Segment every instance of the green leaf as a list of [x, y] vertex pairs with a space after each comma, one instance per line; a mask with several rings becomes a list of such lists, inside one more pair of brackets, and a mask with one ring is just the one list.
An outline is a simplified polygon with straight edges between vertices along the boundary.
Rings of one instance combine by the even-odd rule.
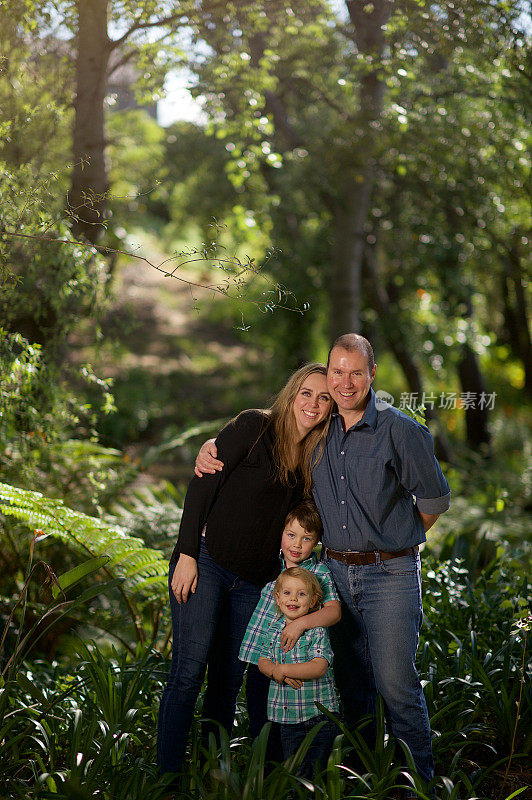
[[73, 586], [85, 577], [90, 574], [97, 571], [108, 563], [110, 559], [106, 556], [90, 559], [66, 572], [58, 578], [58, 586], [56, 583], [52, 589], [52, 594], [54, 598], [59, 597], [60, 589], [65, 590]]
[[[23, 522], [33, 529], [38, 529], [66, 542], [85, 557], [89, 555], [91, 559], [63, 576], [61, 580], [69, 580], [63, 584], [59, 581], [62, 588], [73, 585], [76, 581], [105, 564], [109, 574], [123, 584], [123, 590], [137, 596], [148, 594], [152, 595], [155, 585], [164, 596], [167, 576], [167, 561], [162, 551], [147, 547], [143, 540], [129, 535], [125, 528], [68, 507], [60, 500], [45, 497], [39, 493], [0, 483], [0, 512]], [[54, 598], [60, 593], [54, 586]], [[87, 572], [83, 573], [85, 563]]]
[[512, 800], [512, 798], [516, 797], [521, 794], [527, 789], [529, 788], [528, 786], [524, 786], [514, 792], [510, 795], [505, 798], [505, 800]]

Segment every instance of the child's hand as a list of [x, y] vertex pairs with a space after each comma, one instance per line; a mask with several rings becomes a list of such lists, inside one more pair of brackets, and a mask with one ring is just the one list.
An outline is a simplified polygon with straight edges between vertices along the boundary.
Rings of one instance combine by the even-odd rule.
[[303, 683], [302, 681], [294, 678], [285, 677], [284, 682], [285, 683], [291, 687], [296, 690], [298, 690], [302, 687]]
[[302, 618], [288, 623], [284, 627], [281, 634], [281, 645], [283, 652], [287, 652], [292, 649], [300, 637], [307, 628]]
[[277, 683], [282, 684], [285, 679], [285, 675], [283, 669], [283, 665], [275, 662], [273, 667], [272, 674], [271, 678], [277, 682]]

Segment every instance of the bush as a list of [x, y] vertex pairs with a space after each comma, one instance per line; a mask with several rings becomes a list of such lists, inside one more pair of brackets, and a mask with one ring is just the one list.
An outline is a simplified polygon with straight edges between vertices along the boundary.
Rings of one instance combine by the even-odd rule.
[[[515, 796], [526, 786], [520, 763], [531, 747], [531, 716], [526, 614], [530, 600], [530, 588], [507, 554], [473, 581], [462, 563], [437, 563], [426, 558], [426, 619], [419, 657], [433, 729], [438, 776], [435, 789], [438, 800], [466, 800]], [[157, 800], [165, 793], [165, 779], [158, 779], [154, 765], [157, 709], [168, 668], [160, 654], [141, 647], [129, 655], [90, 644], [79, 644], [76, 656], [63, 664], [24, 661], [0, 694], [0, 734], [5, 766], [0, 777], [3, 797], [66, 798], [99, 798]], [[195, 729], [192, 736], [190, 758], [180, 779], [179, 797], [273, 799], [287, 796], [308, 797], [308, 790], [295, 773], [299, 757], [265, 770], [265, 731], [251, 747], [239, 722], [232, 739], [222, 732], [219, 745], [211, 738], [203, 747]], [[395, 786], [408, 786], [422, 798], [426, 796], [417, 776], [403, 773], [400, 745], [385, 736], [382, 707], [377, 720], [379, 732], [376, 751], [364, 751], [359, 733], [346, 732], [338, 739], [326, 769], [315, 777], [315, 795], [328, 800], [359, 798], [387, 799]], [[344, 765], [353, 744], [365, 765], [360, 773]]]

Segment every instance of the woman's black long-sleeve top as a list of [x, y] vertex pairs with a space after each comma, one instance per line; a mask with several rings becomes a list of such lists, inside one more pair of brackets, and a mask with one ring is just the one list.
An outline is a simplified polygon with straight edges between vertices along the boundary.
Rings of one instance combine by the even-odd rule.
[[301, 479], [292, 487], [286, 487], [275, 477], [273, 453], [275, 434], [266, 414], [258, 410], [250, 410], [241, 413], [222, 430], [216, 440], [218, 458], [224, 462], [223, 470], [212, 475], [205, 474], [201, 479], [195, 476], [189, 484], [183, 510], [178, 540], [169, 563], [176, 562], [181, 552], [197, 559], [202, 531], [206, 523], [206, 546], [211, 557], [221, 566], [249, 582], [262, 586], [277, 574], [280, 540], [287, 512], [303, 498], [303, 485]]

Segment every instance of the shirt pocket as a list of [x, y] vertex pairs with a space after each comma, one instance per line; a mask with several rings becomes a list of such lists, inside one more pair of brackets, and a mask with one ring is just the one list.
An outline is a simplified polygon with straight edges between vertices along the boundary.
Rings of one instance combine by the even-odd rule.
[[386, 469], [385, 461], [381, 458], [370, 456], [357, 456], [349, 460], [347, 478], [349, 487], [355, 497], [363, 507], [378, 511], [386, 500], [391, 487], [395, 483], [393, 473]]

